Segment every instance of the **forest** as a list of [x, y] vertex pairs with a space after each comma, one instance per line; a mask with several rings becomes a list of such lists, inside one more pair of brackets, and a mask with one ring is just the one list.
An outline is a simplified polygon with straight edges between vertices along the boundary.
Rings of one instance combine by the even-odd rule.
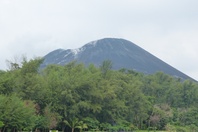
[[56, 65], [48, 65], [45, 69], [40, 69], [40, 65], [43, 61], [42, 57], [28, 60], [25, 57], [21, 63], [9, 62], [9, 69], [5, 71], [1, 70], [0, 75], [0, 132], [35, 131], [47, 132], [50, 130], [56, 130], [68, 132], [95, 131], [107, 131], [111, 132], [120, 131], [155, 130], [186, 132], [198, 132], [198, 84], [196, 81], [186, 80], [168, 75], [159, 71], [154, 74], [145, 74], [137, 72], [133, 70], [122, 69], [118, 70], [112, 70], [112, 62], [106, 59], [98, 68], [92, 64], [88, 66], [74, 61], [64, 66]]

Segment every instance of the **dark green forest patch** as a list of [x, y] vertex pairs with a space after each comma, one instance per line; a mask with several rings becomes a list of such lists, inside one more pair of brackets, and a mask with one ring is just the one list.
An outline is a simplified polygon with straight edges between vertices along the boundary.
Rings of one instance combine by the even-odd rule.
[[111, 62], [106, 61], [98, 68], [91, 64], [87, 68], [82, 64], [72, 62], [64, 66], [50, 65], [41, 71], [38, 71], [43, 59], [36, 58], [29, 61], [24, 60], [21, 65], [12, 63], [9, 70], [5, 71], [0, 71], [0, 125], [1, 131], [41, 130], [46, 131], [53, 129], [65, 131], [82, 131], [84, 130], [89, 131], [93, 130], [108, 131], [122, 131], [143, 130], [156, 129], [154, 130], [198, 131], [198, 83], [188, 80], [182, 81], [179, 79], [160, 72], [151, 75], [147, 75], [130, 70], [124, 69], [116, 71], [111, 69]]

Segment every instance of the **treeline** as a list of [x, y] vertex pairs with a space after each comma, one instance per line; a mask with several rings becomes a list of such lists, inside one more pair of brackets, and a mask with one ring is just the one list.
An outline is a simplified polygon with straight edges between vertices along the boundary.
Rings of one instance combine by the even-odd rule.
[[72, 62], [64, 66], [54, 65], [50, 65], [42, 70], [38, 69], [43, 60], [37, 58], [28, 61], [24, 59], [20, 66], [20, 64], [10, 62], [10, 69], [6, 71], [0, 71], [0, 128], [2, 132], [11, 131], [23, 131], [27, 130], [38, 131], [49, 131], [49, 129], [54, 129], [62, 131], [92, 131], [96, 130], [107, 131], [119, 131], [117, 130], [130, 131], [140, 129], [148, 130], [150, 129], [176, 131], [198, 131], [198, 83], [188, 80], [183, 80], [168, 75], [161, 72], [158, 72], [152, 75], [146, 75], [132, 70], [122, 69], [117, 71], [111, 70], [112, 65], [111, 61], [104, 61], [99, 68], [91, 64], [87, 68], [82, 64]]

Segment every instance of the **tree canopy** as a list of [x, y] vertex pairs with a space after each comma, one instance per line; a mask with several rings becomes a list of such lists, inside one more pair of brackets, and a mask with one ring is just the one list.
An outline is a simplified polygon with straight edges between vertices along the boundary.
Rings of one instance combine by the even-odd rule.
[[25, 58], [21, 64], [12, 64], [10, 70], [4, 71], [0, 71], [0, 131], [39, 130], [57, 129], [64, 131], [73, 131], [92, 130], [111, 131], [143, 129], [174, 130], [198, 131], [198, 83], [190, 80], [182, 80], [160, 72], [154, 74], [148, 75], [131, 70], [123, 69], [116, 71], [111, 69], [112, 63], [108, 60], [103, 62], [99, 68], [91, 64], [86, 67], [82, 64], [72, 62], [64, 66], [56, 65], [48, 65], [44, 70], [39, 67], [43, 60], [38, 58], [27, 61]]

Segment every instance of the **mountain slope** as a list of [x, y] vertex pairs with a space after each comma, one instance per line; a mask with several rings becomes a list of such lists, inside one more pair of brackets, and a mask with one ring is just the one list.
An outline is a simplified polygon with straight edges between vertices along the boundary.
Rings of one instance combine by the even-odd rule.
[[65, 50], [61, 49], [55, 50], [44, 56], [45, 59], [42, 65], [43, 68], [49, 64], [57, 64], [64, 65], [72, 61], [76, 60], [77, 62], [81, 62], [87, 65], [92, 63], [98, 66], [105, 60], [111, 60], [113, 64], [113, 69], [120, 69], [122, 68], [131, 69], [148, 74], [150, 74], [154, 73], [158, 71], [161, 71], [167, 74], [185, 79], [191, 79], [190, 77], [181, 72], [164, 62], [148, 52], [131, 42], [123, 39], [109, 38], [99, 40], [91, 42], [78, 49], [71, 49]]

